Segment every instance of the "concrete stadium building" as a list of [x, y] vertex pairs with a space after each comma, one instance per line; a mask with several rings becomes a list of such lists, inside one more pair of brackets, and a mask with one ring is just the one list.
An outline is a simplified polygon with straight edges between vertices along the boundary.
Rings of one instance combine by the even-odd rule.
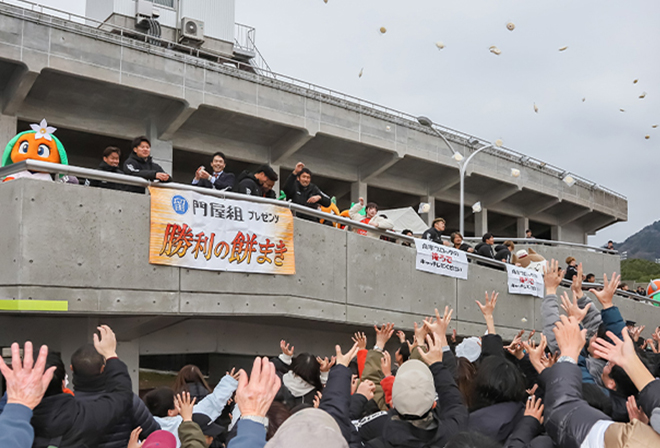
[[[108, 0], [109, 9], [99, 8], [100, 2], [88, 0], [88, 17], [84, 19], [24, 2], [1, 0], [0, 5], [0, 141], [4, 142], [43, 118], [58, 128], [57, 135], [66, 147], [71, 165], [96, 169], [106, 145], [120, 146], [126, 158], [131, 138], [145, 134], [152, 140], [152, 155], [179, 183], [191, 183], [196, 167], [209, 163], [210, 155], [219, 150], [227, 154], [227, 170], [235, 173], [268, 162], [285, 178], [299, 160], [314, 170], [314, 181], [344, 209], [362, 195], [385, 209], [429, 203], [432, 209], [424, 218], [445, 217], [448, 230], [458, 229], [459, 171], [449, 146], [431, 129], [420, 124], [414, 116], [266, 70], [251, 39], [242, 44], [238, 36], [250, 27], [233, 27], [233, 1], [212, 2], [232, 19], [219, 26], [203, 23], [212, 35], [196, 41], [179, 29], [186, 17], [205, 17], [205, 11], [173, 10], [167, 0], [155, 0], [162, 27], [138, 15], [145, 1]], [[487, 289], [502, 288], [505, 272], [473, 264], [474, 276], [468, 282], [415, 272], [413, 249], [296, 219], [297, 274], [283, 277], [202, 271], [148, 265], [149, 196], [25, 180], [0, 184], [0, 299], [68, 300], [67, 313], [0, 311], [0, 346], [28, 338], [49, 343], [67, 359], [100, 322], [109, 322], [121, 337], [120, 353], [128, 362], [135, 380], [150, 356], [204, 354], [208, 370], [217, 373], [231, 363], [244, 363], [247, 355], [277, 353], [280, 338], [290, 338], [300, 350], [328, 351], [350, 332], [387, 320], [407, 329], [437, 307], [448, 304], [456, 310], [455, 325], [463, 335], [483, 332], [480, 315], [473, 302]], [[488, 231], [502, 237], [523, 237], [527, 227], [542, 238], [586, 245], [588, 235], [627, 217], [627, 198], [570, 172], [503, 147], [480, 152], [469, 166], [465, 184], [466, 234], [479, 236]], [[502, 294], [496, 323], [506, 336], [521, 328], [540, 328], [540, 299]], [[619, 256], [583, 247], [559, 245], [545, 248], [546, 258], [572, 255], [593, 265], [597, 275], [619, 269]], [[465, 157], [487, 142], [466, 133], [435, 126]], [[645, 323], [649, 305], [622, 298], [624, 315]], [[482, 211], [473, 215], [470, 205], [481, 201]], [[519, 177], [511, 177], [512, 168], [520, 171]]]

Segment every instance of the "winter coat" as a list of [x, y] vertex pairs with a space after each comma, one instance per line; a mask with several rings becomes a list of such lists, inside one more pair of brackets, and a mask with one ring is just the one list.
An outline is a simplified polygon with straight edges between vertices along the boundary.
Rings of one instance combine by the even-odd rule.
[[498, 261], [502, 261], [506, 263], [511, 263], [511, 257], [512, 255], [508, 247], [504, 245], [499, 245], [495, 247], [495, 253], [494, 258]]
[[181, 448], [206, 448], [206, 441], [203, 433], [200, 427], [197, 423], [190, 421], [184, 421], [179, 425], [178, 432], [178, 436], [181, 443]]
[[[118, 421], [112, 427], [108, 427], [104, 432], [99, 431], [98, 448], [125, 448], [129, 441], [131, 432], [139, 425], [142, 429], [140, 437], [144, 439], [153, 432], [161, 428], [156, 422], [144, 403], [137, 395], [133, 394], [131, 403]], [[97, 377], [85, 379], [83, 384], [79, 383], [83, 381], [75, 373], [73, 378], [75, 389], [75, 400], [82, 402], [91, 402], [97, 399], [103, 394], [106, 383], [105, 373]]]
[[266, 429], [264, 425], [260, 423], [248, 420], [239, 420], [236, 426], [237, 428], [237, 433], [236, 437], [232, 438], [226, 448], [263, 448], [266, 444]]
[[525, 408], [523, 404], [519, 402], [503, 402], [482, 408], [470, 413], [468, 427], [472, 431], [477, 431], [501, 443], [505, 441], [512, 433], [523, 416]]
[[134, 395], [131, 388], [131, 381], [126, 365], [116, 357], [106, 360], [105, 372], [106, 382], [102, 393], [92, 400], [79, 400], [68, 394], [62, 393], [44, 397], [41, 402], [34, 410], [31, 422], [35, 430], [34, 448], [44, 448], [52, 445], [59, 448], [77, 448], [83, 446], [96, 447], [103, 434], [110, 430], [122, 417], [131, 406]]
[[[156, 180], [156, 173], [165, 173], [165, 170], [160, 165], [153, 161], [152, 157], [150, 156], [145, 159], [138, 157], [136, 153], [132, 152], [124, 163], [123, 168], [123, 172], [128, 175], [138, 176], [146, 180], [152, 181]], [[144, 193], [144, 188], [137, 186], [126, 186], [126, 190], [140, 193]]]
[[484, 242], [480, 242], [482, 243], [477, 244], [475, 248], [475, 253], [484, 257], [494, 259], [495, 255], [493, 250], [493, 246], [488, 244]]
[[212, 183], [212, 179], [199, 179], [197, 183], [192, 184], [204, 188], [231, 191], [235, 185], [236, 179], [234, 174], [223, 171]]
[[422, 236], [422, 239], [429, 240], [437, 244], [442, 245], [444, 244], [442, 238], [443, 232], [438, 230], [434, 228], [436, 227], [431, 227], [424, 232]]
[[[379, 215], [377, 215], [370, 219], [365, 217], [359, 213], [363, 207], [359, 202], [358, 202], [349, 209], [349, 216], [351, 220], [358, 221], [364, 224], [375, 226], [382, 230], [390, 230], [394, 228], [394, 223], [389, 219]], [[363, 235], [380, 238], [380, 233], [369, 231], [363, 229], [355, 228], [353, 232]]]
[[466, 429], [468, 418], [468, 412], [463, 403], [462, 397], [450, 372], [442, 362], [436, 362], [429, 367], [433, 376], [439, 405], [432, 410], [430, 415], [434, 424], [428, 429], [416, 426], [408, 421], [402, 420], [394, 410], [365, 418], [368, 422], [359, 422], [361, 438], [367, 432], [365, 426], [375, 426], [380, 429], [375, 432], [371, 427], [372, 433], [379, 433], [378, 437], [368, 440], [363, 437], [364, 445], [369, 448], [392, 448], [396, 447], [417, 448], [439, 448], [444, 447], [448, 440], [462, 430]]
[[[103, 188], [122, 191], [126, 190], [126, 185], [121, 184], [112, 182], [97, 180], [90, 180], [89, 185], [93, 187]], [[112, 166], [108, 164], [104, 161], [101, 161], [98, 170], [122, 175], [125, 174], [119, 167]]]
[[656, 432], [660, 433], [660, 380], [656, 379], [650, 383], [640, 391], [637, 402], [642, 408], [647, 416], [649, 417], [651, 425]]
[[349, 411], [351, 400], [351, 377], [352, 373], [350, 369], [342, 365], [336, 365], [330, 370], [327, 383], [323, 393], [319, 408], [325, 411], [332, 416], [340, 428], [344, 437], [348, 443], [350, 448], [357, 448], [362, 446], [357, 430], [349, 418]]
[[541, 423], [535, 418], [531, 416], [524, 416], [518, 423], [512, 434], [509, 437], [504, 445], [504, 448], [550, 448], [554, 447], [554, 443], [550, 437], [546, 435], [541, 435], [543, 427]]
[[[216, 386], [212, 393], [196, 404], [193, 409], [194, 413], [199, 413], [207, 415], [212, 421], [216, 420], [221, 414], [229, 399], [235, 391], [238, 385], [238, 381], [226, 374]], [[179, 427], [183, 422], [182, 416], [178, 415], [174, 417], [153, 417], [162, 429], [172, 433], [175, 437], [177, 441], [177, 448], [181, 447], [179, 436]]]
[[[282, 354], [278, 357], [270, 359], [275, 366], [278, 375], [282, 379], [282, 384], [276, 398], [292, 407], [304, 403], [312, 403], [318, 391], [314, 385], [310, 384], [303, 379], [296, 375], [290, 369], [290, 365], [292, 361], [292, 357]], [[328, 372], [321, 372], [320, 379], [322, 384], [326, 383], [328, 376]]]
[[32, 446], [34, 438], [34, 432], [33, 427], [29, 424], [33, 414], [32, 410], [21, 404], [12, 403], [6, 405], [0, 415], [0, 447], [5, 448], [26, 448]]
[[255, 175], [247, 171], [243, 171], [239, 176], [234, 190], [239, 193], [253, 196], [270, 198], [275, 200], [276, 196], [274, 190], [269, 190], [268, 192], [264, 193], [262, 188], [258, 180], [253, 176]]
[[571, 281], [573, 280], [573, 276], [577, 276], [578, 273], [577, 268], [576, 266], [571, 266], [569, 265], [566, 270], [564, 278], [567, 280]]
[[[329, 207], [332, 202], [330, 197], [320, 190], [320, 188], [311, 182], [307, 187], [303, 187], [295, 175], [290, 174], [287, 179], [285, 184], [282, 189], [286, 195], [287, 199], [291, 200], [293, 203], [314, 209], [318, 209], [320, 206]], [[321, 196], [321, 199], [315, 203], [309, 203], [308, 200], [312, 197], [317, 195]]]

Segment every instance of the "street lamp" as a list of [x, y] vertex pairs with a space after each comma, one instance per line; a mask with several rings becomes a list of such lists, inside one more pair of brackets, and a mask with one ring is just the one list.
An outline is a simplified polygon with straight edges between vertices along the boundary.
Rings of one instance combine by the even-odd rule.
[[[421, 116], [416, 119], [421, 125], [429, 128], [437, 135], [441, 138], [453, 153], [453, 159], [459, 164], [460, 186], [460, 192], [459, 229], [459, 233], [464, 236], [464, 180], [467, 166], [474, 156], [480, 152], [493, 146], [492, 144], [488, 144], [481, 147], [468, 156], [467, 159], [460, 153], [456, 151], [443, 134], [433, 127], [433, 123], [428, 117]], [[469, 142], [473, 144], [478, 143], [478, 140], [474, 139]]]

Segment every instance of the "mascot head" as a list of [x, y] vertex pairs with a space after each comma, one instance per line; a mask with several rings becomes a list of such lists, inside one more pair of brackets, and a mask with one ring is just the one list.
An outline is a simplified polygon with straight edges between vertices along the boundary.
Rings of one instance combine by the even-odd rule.
[[512, 263], [515, 265], [519, 265], [524, 268], [534, 270], [543, 273], [546, 262], [545, 258], [537, 253], [531, 248], [528, 250], [524, 250], [524, 249], [517, 251], [515, 255], [513, 255]]
[[48, 125], [45, 119], [39, 124], [31, 124], [32, 131], [19, 132], [7, 145], [3, 154], [2, 161], [2, 167], [3, 167], [29, 159], [61, 164], [68, 165], [68, 157], [61, 142], [52, 134], [57, 129]]

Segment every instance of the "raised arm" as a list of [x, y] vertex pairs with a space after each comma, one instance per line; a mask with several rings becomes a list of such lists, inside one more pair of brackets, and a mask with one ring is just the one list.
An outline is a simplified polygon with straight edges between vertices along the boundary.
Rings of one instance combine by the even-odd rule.
[[541, 305], [541, 312], [543, 329], [543, 333], [547, 340], [548, 346], [552, 352], [557, 350], [557, 343], [553, 331], [555, 324], [560, 318], [559, 307], [557, 297], [557, 290], [565, 273], [560, 268], [557, 260], [552, 259], [549, 264], [544, 267], [545, 296]]

